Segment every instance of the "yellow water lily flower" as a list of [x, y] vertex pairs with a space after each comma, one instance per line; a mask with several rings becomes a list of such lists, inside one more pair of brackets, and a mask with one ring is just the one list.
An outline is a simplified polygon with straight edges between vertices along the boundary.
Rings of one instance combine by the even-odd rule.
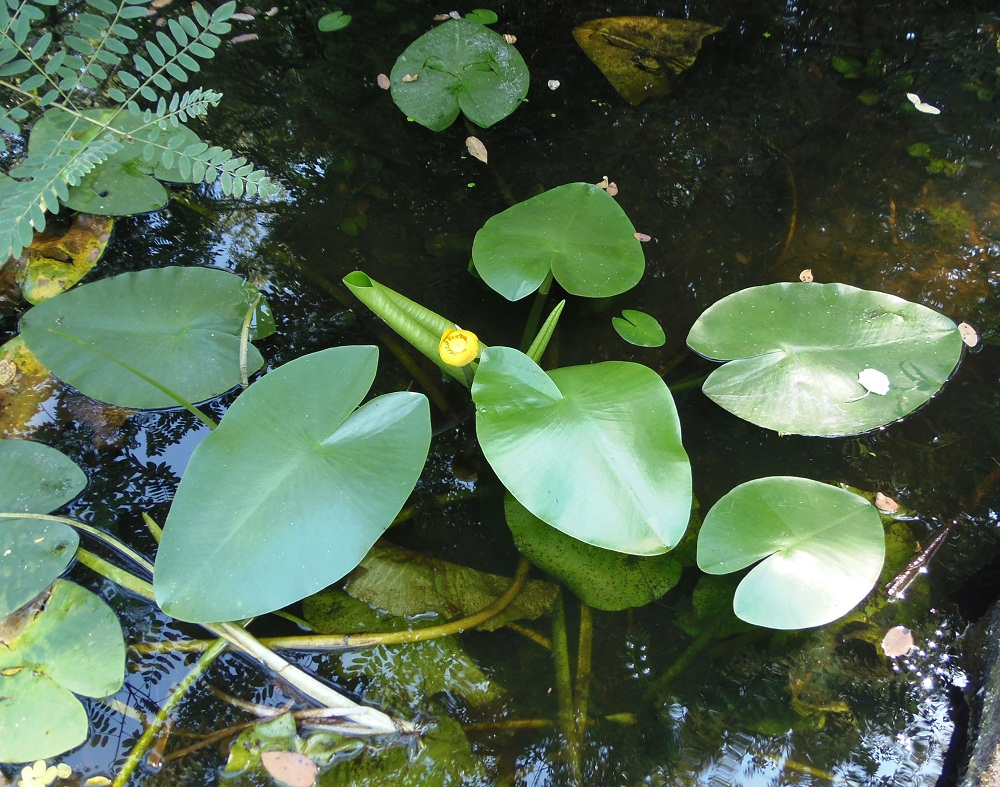
[[455, 328], [445, 331], [439, 343], [439, 355], [444, 363], [452, 366], [461, 367], [466, 365], [476, 358], [479, 352], [479, 342], [477, 336], [470, 331]]

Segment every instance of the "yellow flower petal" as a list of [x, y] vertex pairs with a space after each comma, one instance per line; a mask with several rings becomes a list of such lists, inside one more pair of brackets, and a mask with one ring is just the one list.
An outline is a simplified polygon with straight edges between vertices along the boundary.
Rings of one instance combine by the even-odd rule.
[[476, 358], [479, 352], [479, 342], [477, 336], [470, 331], [459, 329], [445, 331], [439, 343], [439, 354], [443, 362], [448, 365], [460, 367], [466, 365]]

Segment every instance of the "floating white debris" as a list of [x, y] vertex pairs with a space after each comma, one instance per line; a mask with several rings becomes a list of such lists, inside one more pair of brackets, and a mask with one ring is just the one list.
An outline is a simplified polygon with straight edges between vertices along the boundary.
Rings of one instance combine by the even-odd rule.
[[550, 90], [557, 90], [560, 86], [560, 81], [556, 79], [550, 79], [547, 83]]
[[913, 104], [917, 111], [928, 114], [937, 115], [941, 113], [940, 109], [932, 105], [923, 102], [919, 95], [914, 93], [907, 93], [906, 96], [909, 101]]
[[867, 368], [858, 374], [858, 381], [868, 392], [883, 396], [888, 393], [890, 386], [889, 378], [882, 372], [871, 368]]

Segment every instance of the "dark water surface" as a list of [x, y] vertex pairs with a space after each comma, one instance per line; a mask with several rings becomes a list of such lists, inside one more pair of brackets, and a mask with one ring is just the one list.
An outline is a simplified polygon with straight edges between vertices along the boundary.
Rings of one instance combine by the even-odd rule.
[[[228, 46], [203, 74], [204, 84], [226, 94], [204, 136], [240, 150], [282, 184], [285, 196], [266, 205], [226, 202], [210, 189], [189, 190], [158, 215], [121, 220], [98, 275], [162, 265], [211, 265], [235, 271], [262, 289], [275, 311], [279, 331], [259, 346], [271, 369], [308, 352], [343, 344], [379, 342], [380, 325], [339, 283], [356, 268], [497, 344], [517, 346], [530, 303], [509, 304], [466, 272], [474, 233], [507, 204], [505, 189], [521, 200], [562, 183], [610, 178], [620, 186], [619, 202], [639, 230], [648, 234], [646, 275], [636, 290], [609, 301], [569, 300], [555, 344], [559, 366], [605, 359], [636, 360], [663, 371], [675, 393], [702, 512], [738, 483], [767, 475], [799, 475], [883, 491], [921, 514], [911, 533], [919, 543], [960, 510], [969, 516], [907, 598], [858, 623], [798, 634], [743, 630], [710, 642], [667, 686], [657, 682], [698, 637], [690, 616], [694, 574], [657, 603], [630, 613], [596, 613], [590, 710], [596, 718], [631, 712], [633, 724], [597, 721], [587, 730], [582, 783], [598, 785], [934, 785], [951, 777], [957, 698], [966, 679], [960, 636], [997, 593], [997, 497], [988, 489], [970, 506], [999, 455], [998, 302], [998, 16], [992, 3], [841, 2], [499, 3], [497, 31], [513, 33], [532, 74], [528, 101], [508, 119], [478, 134], [491, 154], [488, 168], [465, 153], [463, 121], [437, 135], [405, 119], [375, 81], [446, 6], [382, 0], [340, 6], [355, 18], [346, 30], [322, 35], [314, 22], [333, 5], [296, 2], [245, 26], [260, 38]], [[690, 385], [713, 368], [684, 349], [689, 326], [708, 305], [742, 287], [796, 279], [804, 267], [825, 280], [893, 293], [979, 326], [988, 342], [981, 353], [969, 355], [941, 394], [906, 421], [857, 439], [781, 437], [729, 416]], [[143, 414], [110, 431], [69, 391], [51, 402], [52, 421], [35, 436], [68, 452], [93, 479], [72, 512], [153, 554], [139, 515], [145, 509], [162, 522], [188, 456], [205, 432], [187, 413]], [[570, 30], [590, 18], [634, 14], [693, 18], [720, 26], [672, 97], [630, 107], [576, 46]], [[452, 696], [442, 703], [466, 725], [556, 717], [552, 655], [519, 634], [466, 633], [463, 645], [507, 692], [503, 701], [474, 711]], [[441, 509], [430, 507], [390, 535], [400, 545], [510, 576], [518, 562], [494, 494]], [[572, 783], [555, 727], [469, 730], [469, 739], [493, 780], [522, 786]], [[452, 491], [490, 491], [488, 472], [471, 484], [452, 473], [452, 459], [475, 464], [471, 421], [449, 426], [450, 414], [436, 410], [437, 437], [414, 503]], [[92, 742], [65, 759], [81, 774], [111, 774], [141, 733], [141, 725], [107, 704], [92, 702]], [[73, 578], [99, 590], [124, 621], [128, 641], [202, 636], [78, 568]], [[119, 701], [153, 713], [187, 669], [180, 656], [135, 657]], [[167, 751], [248, 718], [201, 686], [183, 704]], [[226, 750], [216, 745], [134, 777], [138, 785], [216, 784]], [[242, 660], [228, 655], [210, 671], [208, 682], [244, 699], [281, 704], [282, 688]], [[625, 345], [609, 322], [624, 307], [655, 314], [666, 330], [668, 344], [654, 351]], [[887, 628], [898, 623], [913, 628], [918, 648], [893, 664], [876, 645]], [[414, 386], [411, 375], [383, 348], [374, 394]], [[833, 58], [852, 58], [869, 67], [855, 79], [837, 72]], [[442, 386], [451, 413], [469, 412], [467, 394]], [[311, 653], [297, 659], [332, 676], [330, 658]], [[906, 91], [942, 109], [939, 116], [915, 112]], [[572, 651], [579, 605], [566, 598]], [[938, 164], [907, 152], [916, 143], [926, 143]], [[210, 407], [217, 418], [232, 400], [231, 394]]]

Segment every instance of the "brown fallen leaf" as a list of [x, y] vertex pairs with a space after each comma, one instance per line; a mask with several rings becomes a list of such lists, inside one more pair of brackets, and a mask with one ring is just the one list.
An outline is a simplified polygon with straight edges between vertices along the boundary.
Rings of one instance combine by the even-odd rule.
[[483, 142], [475, 136], [469, 136], [466, 140], [466, 146], [470, 155], [484, 163], [488, 163], [488, 152]]
[[594, 184], [599, 188], [606, 190], [609, 185], [609, 180], [606, 174], [599, 183]]
[[967, 322], [963, 322], [958, 325], [958, 328], [963, 341], [968, 347], [973, 348], [977, 347], [980, 342], [980, 335], [977, 329]]
[[380, 73], [377, 77], [377, 83], [380, 88], [384, 90], [389, 90], [391, 86], [390, 80], [388, 76], [384, 73]]
[[886, 655], [892, 658], [898, 657], [904, 655], [914, 647], [914, 639], [911, 631], [905, 627], [901, 626], [895, 626], [887, 632], [882, 641], [882, 648]]
[[615, 89], [631, 104], [637, 105], [651, 96], [667, 95], [672, 91], [678, 75], [692, 66], [700, 50], [703, 38], [722, 30], [717, 26], [692, 20], [641, 16], [627, 16], [592, 20], [572, 30], [574, 37], [586, 54], [604, 74]]
[[443, 21], [447, 20], [451, 18], [450, 14], [446, 13], [438, 13], [440, 14], [435, 14], [432, 18], [433, 21]]
[[619, 191], [617, 184], [614, 182], [610, 182], [606, 189], [609, 195], [613, 197], [617, 195]]
[[639, 232], [634, 233], [634, 237], [641, 242], [645, 243], [651, 241], [651, 236], [647, 234]]
[[503, 36], [504, 41], [509, 45], [513, 45], [517, 40], [516, 36], [509, 34], [504, 33]]
[[261, 760], [264, 767], [272, 777], [289, 787], [311, 787], [315, 784], [319, 769], [317, 764], [307, 756], [296, 752], [286, 751], [270, 751], [261, 753]]
[[892, 498], [885, 495], [881, 492], [877, 492], [874, 503], [876, 507], [880, 512], [888, 514], [896, 513], [899, 509], [899, 503]]
[[800, 282], [809, 283], [814, 282], [814, 278], [812, 269], [804, 269], [799, 275]]
[[407, 83], [411, 83], [416, 82], [419, 78], [419, 74], [407, 74], [402, 77], [402, 82]]

